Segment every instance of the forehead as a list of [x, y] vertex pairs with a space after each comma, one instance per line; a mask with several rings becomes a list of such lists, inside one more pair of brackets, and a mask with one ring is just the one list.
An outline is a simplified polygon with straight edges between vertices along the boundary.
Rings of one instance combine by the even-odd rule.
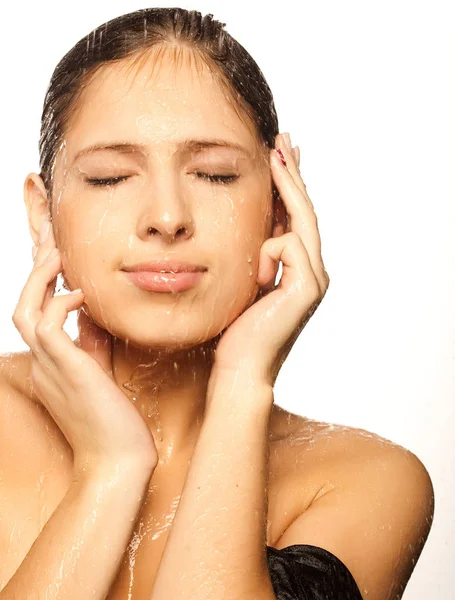
[[220, 75], [213, 70], [196, 54], [188, 48], [160, 46], [149, 51], [145, 55], [115, 63], [103, 65], [84, 89], [78, 101], [78, 106], [70, 123], [65, 136], [67, 150], [76, 152], [79, 147], [107, 139], [134, 139], [141, 143], [157, 143], [168, 140], [204, 136], [233, 138], [251, 148], [258, 140], [254, 125], [234, 101], [222, 83]]

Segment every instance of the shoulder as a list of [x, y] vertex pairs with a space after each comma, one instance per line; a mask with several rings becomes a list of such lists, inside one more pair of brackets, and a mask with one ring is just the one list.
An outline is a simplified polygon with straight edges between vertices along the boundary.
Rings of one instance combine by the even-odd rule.
[[36, 416], [33, 409], [34, 405], [30, 401], [30, 383], [27, 377], [27, 358], [25, 353], [12, 353], [7, 355], [0, 355], [0, 424], [1, 438], [0, 469], [2, 473], [4, 486], [2, 498], [2, 503], [17, 489], [29, 481], [29, 472], [33, 462], [30, 458], [30, 450], [32, 446], [36, 449]]
[[31, 352], [19, 352], [0, 355], [0, 426], [2, 430], [2, 441], [3, 457], [13, 454], [12, 449], [24, 445], [24, 450], [30, 446], [26, 440], [30, 440], [42, 419], [44, 408], [34, 393], [30, 375]]
[[[34, 391], [31, 376], [31, 362], [32, 354], [29, 349], [28, 351], [16, 352], [5, 354], [0, 354], [0, 411], [16, 409], [19, 404], [35, 413], [45, 409]], [[4, 400], [9, 398], [10, 402]], [[3, 411], [0, 414], [4, 416]]]
[[289, 459], [300, 464], [316, 463], [319, 469], [323, 468], [330, 478], [349, 477], [355, 476], [361, 464], [365, 470], [376, 460], [389, 459], [412, 469], [419, 468], [428, 478], [429, 476], [423, 464], [412, 452], [399, 444], [368, 430], [342, 424], [319, 421], [288, 413], [291, 425], [280, 441], [284, 443], [289, 450]]
[[[309, 504], [305, 505], [275, 545], [279, 549], [295, 544], [307, 544], [323, 548], [338, 557], [350, 570], [363, 593], [373, 600], [387, 600], [392, 587], [396, 598], [400, 597], [410, 577], [430, 531], [434, 512], [434, 491], [429, 473], [419, 458], [409, 450], [385, 438], [363, 429], [307, 420], [302, 422], [300, 430], [293, 432], [290, 438], [294, 443], [289, 460], [293, 459], [297, 470], [293, 479], [300, 481], [300, 488], [294, 484], [295, 494], [308, 487], [308, 473], [317, 478], [318, 491]], [[307, 439], [305, 443], [294, 442]]]
[[[0, 467], [4, 474], [11, 470], [15, 477], [23, 476], [24, 481], [36, 475], [37, 469], [41, 469], [58, 455], [62, 465], [70, 454], [69, 446], [63, 434], [37, 396], [34, 392], [30, 375], [31, 359], [31, 351], [0, 355], [0, 426], [2, 442], [1, 446]], [[19, 470], [16, 465], [22, 465]]]
[[349, 488], [364, 493], [374, 484], [390, 491], [390, 501], [399, 493], [414, 491], [418, 493], [420, 501], [424, 496], [432, 506], [434, 499], [434, 492], [431, 478], [424, 464], [413, 452], [397, 443], [368, 430], [339, 424], [310, 420], [302, 417], [286, 438], [288, 467], [304, 482], [308, 475], [317, 478], [319, 489], [317, 495], [313, 498], [313, 502], [332, 490]]
[[335, 486], [353, 486], [357, 483], [360, 489], [365, 488], [365, 482], [374, 480], [378, 485], [382, 480], [382, 485], [386, 486], [393, 483], [389, 489], [397, 489], [397, 477], [403, 478], [402, 486], [408, 483], [415, 487], [425, 488], [432, 494], [432, 485], [430, 476], [426, 468], [419, 458], [410, 450], [399, 444], [368, 430], [343, 425], [318, 422], [310, 425], [314, 436], [314, 444], [321, 459], [327, 466], [327, 492]]
[[9, 390], [24, 394], [27, 396], [32, 396], [32, 388], [30, 378], [31, 351], [0, 354], [0, 389], [3, 391]]
[[41, 414], [43, 407], [36, 395], [33, 391], [33, 387], [30, 375], [31, 361], [31, 351], [5, 354], [0, 354], [0, 423], [8, 423], [8, 430], [12, 435], [17, 434], [16, 427], [22, 427], [22, 422], [25, 427], [28, 420]]

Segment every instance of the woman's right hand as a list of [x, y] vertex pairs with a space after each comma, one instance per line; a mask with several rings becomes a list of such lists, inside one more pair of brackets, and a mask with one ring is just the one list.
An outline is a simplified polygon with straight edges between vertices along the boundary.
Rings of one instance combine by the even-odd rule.
[[158, 461], [158, 457], [153, 437], [146, 423], [134, 405], [122, 391], [113, 378], [111, 348], [112, 337], [110, 333], [99, 327], [86, 315], [80, 311], [78, 321], [80, 344], [79, 349], [64, 330], [63, 326], [69, 313], [81, 307], [84, 299], [83, 291], [60, 296], [54, 296], [57, 275], [63, 267], [50, 224], [48, 238], [39, 246], [31, 273], [22, 291], [12, 319], [14, 324], [31, 351], [31, 378], [35, 392], [58, 426], [73, 449], [75, 469], [89, 470], [108, 463], [125, 462], [133, 468], [154, 470]]

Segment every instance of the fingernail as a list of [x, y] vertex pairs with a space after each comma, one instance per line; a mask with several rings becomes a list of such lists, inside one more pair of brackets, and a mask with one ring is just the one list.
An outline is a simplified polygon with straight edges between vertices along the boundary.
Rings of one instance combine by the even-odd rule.
[[290, 153], [292, 152], [292, 148], [290, 134], [288, 133], [283, 133], [283, 138], [285, 142], [287, 148]]
[[45, 242], [48, 237], [50, 226], [50, 221], [46, 220], [45, 220], [41, 223], [40, 230], [40, 236], [39, 243], [41, 244]]
[[281, 150], [280, 149], [276, 149], [276, 151], [278, 154], [281, 161], [284, 166], [287, 166], [287, 164], [283, 154]]

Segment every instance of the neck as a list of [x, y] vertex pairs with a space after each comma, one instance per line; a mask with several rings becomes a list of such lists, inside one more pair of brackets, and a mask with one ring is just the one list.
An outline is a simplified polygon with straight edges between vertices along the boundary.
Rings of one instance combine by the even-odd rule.
[[196, 443], [204, 417], [208, 382], [213, 364], [217, 337], [203, 344], [183, 350], [177, 350], [149, 348], [137, 348], [118, 338], [113, 338], [112, 353], [112, 365], [114, 379], [125, 394], [135, 405], [150, 429], [161, 461], [166, 463], [180, 456], [185, 456]]

